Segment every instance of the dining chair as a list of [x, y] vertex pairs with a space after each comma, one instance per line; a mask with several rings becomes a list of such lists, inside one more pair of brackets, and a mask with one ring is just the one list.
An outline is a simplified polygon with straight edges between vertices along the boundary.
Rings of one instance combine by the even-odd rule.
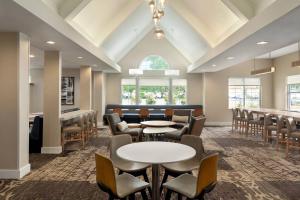
[[93, 127], [93, 132], [96, 133], [97, 133], [98, 129], [98, 112], [99, 114], [98, 110], [97, 110], [93, 112], [93, 117], [92, 121]]
[[241, 133], [242, 122], [243, 118], [242, 116], [242, 112], [240, 108], [236, 108], [236, 122], [235, 126], [236, 125], [235, 129], [236, 129], [238, 133]]
[[139, 115], [140, 121], [144, 121], [148, 119], [149, 119], [150, 113], [148, 108], [140, 108], [139, 113]]
[[[134, 176], [143, 176], [144, 180], [149, 183], [149, 180], [147, 174], [147, 170], [150, 166], [151, 165], [147, 164], [132, 162], [125, 160], [119, 157], [116, 152], [118, 148], [125, 145], [130, 144], [132, 143], [132, 139], [130, 135], [126, 134], [122, 135], [118, 135], [111, 138], [110, 149], [110, 157], [115, 167], [119, 169], [119, 174], [126, 173], [128, 173]], [[151, 194], [151, 189], [149, 189], [149, 193]]]
[[201, 108], [195, 108], [192, 112], [192, 116], [195, 117], [199, 117], [203, 116], [203, 109]]
[[200, 162], [198, 172], [198, 176], [196, 177], [190, 174], [184, 174], [163, 184], [163, 187], [167, 189], [165, 199], [169, 200], [171, 196], [171, 193], [177, 193], [186, 197], [189, 199], [204, 199], [205, 195], [213, 190], [217, 183], [217, 173], [218, 157], [218, 153], [214, 153], [203, 158]]
[[164, 112], [164, 115], [165, 119], [170, 121], [172, 118], [174, 112], [172, 108], [166, 108]]
[[233, 108], [231, 109], [232, 113], [232, 133], [236, 131], [237, 129], [237, 122], [238, 124], [237, 120], [238, 112], [237, 114], [237, 109], [235, 108]]
[[[268, 143], [270, 138], [274, 138], [277, 137], [277, 126], [278, 116], [276, 115], [269, 114], [265, 114], [264, 117], [264, 141]], [[276, 134], [274, 137], [273, 133], [275, 130]]]
[[80, 117], [78, 122], [73, 124], [73, 125], [64, 126], [64, 125], [62, 126], [61, 143], [63, 151], [64, 151], [64, 147], [67, 142], [80, 141], [82, 144], [83, 149], [85, 145], [85, 133], [83, 117]]
[[115, 173], [112, 161], [110, 159], [103, 156], [99, 154], [95, 153], [96, 169], [96, 179], [98, 187], [103, 191], [109, 194], [109, 200], [118, 199], [124, 199], [128, 197], [131, 199], [135, 199], [135, 193], [141, 192], [143, 199], [147, 199], [146, 189], [149, 187], [149, 183], [143, 181], [127, 173], [125, 173], [116, 176]]
[[286, 118], [280, 115], [281, 116], [277, 116], [277, 123], [276, 140], [276, 148], [278, 151], [279, 147], [279, 144], [286, 144], [286, 140], [288, 131], [286, 120], [287, 120]]
[[300, 149], [300, 129], [297, 129], [296, 123], [294, 119], [292, 118], [287, 118], [286, 122], [287, 128], [286, 148], [286, 157], [288, 157], [289, 152], [290, 148], [293, 148]]
[[263, 134], [263, 130], [262, 132], [263, 126], [263, 120], [259, 119], [261, 118], [257, 116], [258, 117], [254, 118], [254, 115], [252, 111], [250, 112], [248, 112], [247, 115], [248, 124], [247, 125], [247, 135], [256, 135], [260, 133], [261, 133], [262, 136]]
[[162, 192], [162, 186], [167, 180], [169, 176], [176, 177], [186, 173], [192, 174], [192, 170], [197, 169], [202, 158], [205, 152], [204, 149], [202, 140], [200, 137], [193, 135], [184, 135], [183, 137], [182, 135], [181, 143], [185, 145], [189, 146], [195, 149], [196, 151], [196, 156], [193, 158], [186, 161], [178, 162], [174, 163], [164, 164], [162, 166], [164, 169], [164, 174], [160, 188]]

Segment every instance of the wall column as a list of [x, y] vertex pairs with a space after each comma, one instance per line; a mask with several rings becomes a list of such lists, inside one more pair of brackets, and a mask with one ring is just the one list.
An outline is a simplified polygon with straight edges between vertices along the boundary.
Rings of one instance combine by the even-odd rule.
[[106, 93], [105, 88], [105, 82], [106, 76], [103, 72], [99, 72], [95, 71], [94, 73], [93, 71], [93, 103], [93, 109], [98, 111], [98, 121], [101, 122], [103, 121], [103, 116], [105, 112], [105, 99], [106, 95], [104, 94]]
[[29, 155], [29, 74], [29, 62], [30, 42], [28, 37], [22, 33], [10, 32], [1, 32], [0, 37], [0, 91], [2, 95], [0, 99], [1, 110], [0, 115], [0, 179], [19, 179], [30, 172]]
[[92, 106], [92, 70], [90, 66], [81, 66], [80, 69], [80, 109], [83, 110], [91, 110]]
[[61, 139], [61, 127], [60, 123], [61, 107], [61, 55], [59, 51], [45, 51], [45, 56], [44, 63], [45, 61], [44, 72], [44, 100], [43, 109], [44, 113], [43, 130], [43, 144], [42, 153], [49, 154], [58, 154], [62, 152]]

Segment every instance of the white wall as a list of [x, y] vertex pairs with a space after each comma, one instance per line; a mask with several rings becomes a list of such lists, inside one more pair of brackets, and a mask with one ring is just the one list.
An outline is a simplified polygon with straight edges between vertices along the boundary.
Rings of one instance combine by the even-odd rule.
[[[43, 69], [30, 69], [30, 74], [33, 85], [30, 86], [30, 112], [43, 112], [43, 80], [44, 82], [43, 73]], [[61, 110], [69, 109], [74, 108], [79, 108], [80, 104], [80, 73], [79, 69], [63, 69], [62, 72], [62, 76], [66, 76], [75, 77], [75, 100], [74, 105], [62, 105]]]

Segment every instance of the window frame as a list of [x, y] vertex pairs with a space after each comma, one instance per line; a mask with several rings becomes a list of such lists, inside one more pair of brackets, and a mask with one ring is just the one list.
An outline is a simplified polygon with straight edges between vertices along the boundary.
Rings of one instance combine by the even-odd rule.
[[[170, 65], [167, 61], [166, 59], [161, 56], [153, 54], [151, 55], [149, 55], [143, 58], [143, 60], [141, 61], [139, 65], [139, 69], [146, 70], [161, 70], [161, 71], [170, 69]], [[163, 67], [164, 68], [157, 69], [153, 69], [149, 68], [149, 69], [143, 67], [146, 67], [146, 65], [143, 65], [143, 64], [147, 58], [149, 58], [150, 57], [155, 57], [159, 58], [166, 63], [166, 66], [164, 66]], [[163, 66], [157, 66], [155, 67], [162, 67]]]
[[287, 83], [287, 107], [288, 111], [300, 111], [300, 110], [292, 110], [291, 107], [291, 99], [290, 94], [300, 94], [300, 90], [299, 92], [291, 92], [290, 90], [290, 86], [293, 85], [299, 85], [300, 87], [300, 83], [296, 83], [290, 84]]
[[[260, 108], [262, 104], [262, 91], [261, 80], [260, 78], [256, 78], [259, 80], [260, 84], [258, 85], [254, 85], [245, 84], [245, 80], [250, 78], [248, 77], [231, 77], [229, 78], [228, 79], [228, 102], [227, 100], [228, 104], [228, 108], [231, 109], [233, 108], [231, 107], [230, 106], [230, 100], [231, 100], [229, 91], [230, 87], [231, 86], [235, 86], [244, 88], [243, 89], [243, 99], [241, 107], [245, 107], [246, 99], [246, 89], [247, 87], [256, 86], [256, 87], [258, 86], [259, 90], [259, 103], [258, 108]], [[243, 83], [244, 84], [238, 84], [230, 85], [229, 80], [232, 79], [241, 79]]]

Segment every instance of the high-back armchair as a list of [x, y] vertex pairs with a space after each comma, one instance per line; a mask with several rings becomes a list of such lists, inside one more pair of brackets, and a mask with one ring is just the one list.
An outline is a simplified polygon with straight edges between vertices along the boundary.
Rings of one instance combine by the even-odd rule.
[[202, 132], [206, 119], [205, 117], [193, 117], [192, 116], [191, 121], [189, 125], [188, 133], [189, 135], [193, 135], [200, 136]]

